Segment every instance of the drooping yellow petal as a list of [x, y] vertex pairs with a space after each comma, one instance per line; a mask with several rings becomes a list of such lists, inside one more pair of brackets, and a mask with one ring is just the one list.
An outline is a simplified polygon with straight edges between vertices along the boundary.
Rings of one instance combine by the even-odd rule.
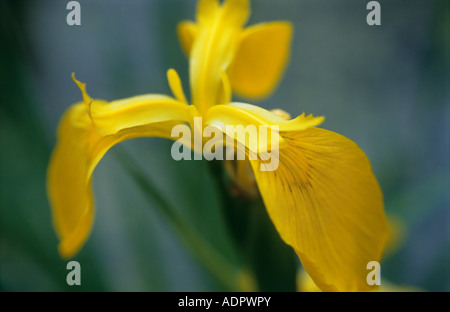
[[233, 90], [239, 95], [251, 98], [261, 98], [270, 94], [277, 85], [282, 75], [289, 60], [291, 47], [290, 49], [293, 28], [289, 22], [272, 22], [255, 25], [247, 28], [241, 33], [237, 51], [233, 61], [228, 71]]
[[[297, 272], [296, 281], [297, 291], [302, 292], [321, 292], [321, 289], [317, 286], [309, 275], [305, 270], [301, 269]], [[381, 285], [377, 287], [371, 286], [373, 287], [372, 291], [385, 292], [420, 292], [425, 291], [411, 286], [405, 285], [400, 285], [394, 284], [387, 280], [382, 277], [381, 280]]]
[[191, 122], [184, 118], [187, 105], [175, 101], [169, 97], [152, 95], [137, 97], [109, 103], [97, 100], [92, 100], [91, 106], [93, 113], [89, 113], [89, 106], [82, 102], [74, 105], [66, 112], [59, 125], [57, 144], [52, 154], [47, 173], [47, 188], [52, 209], [54, 226], [60, 240], [59, 251], [62, 257], [69, 258], [76, 254], [88, 238], [94, 217], [94, 202], [91, 187], [91, 178], [95, 167], [109, 148], [118, 143], [128, 139], [139, 137], [159, 137], [170, 138], [172, 127], [177, 124]]
[[[241, 103], [233, 103], [229, 105], [216, 105], [208, 110], [205, 123], [216, 126], [229, 136], [234, 136], [227, 129], [226, 125], [257, 125], [278, 126], [281, 143], [277, 156], [280, 161], [276, 170], [261, 171], [261, 166], [267, 166], [265, 161], [250, 159], [257, 183], [269, 214], [282, 239], [294, 248], [303, 264], [322, 290], [374, 290], [365, 282], [368, 272], [366, 268], [368, 261], [380, 261], [387, 232], [386, 220], [383, 208], [382, 195], [365, 154], [354, 142], [338, 134], [314, 127], [322, 122], [324, 118], [301, 115], [292, 121], [253, 105]], [[245, 137], [239, 142], [251, 150]]]
[[303, 265], [318, 286], [324, 291], [342, 291], [371, 290], [366, 281], [367, 273], [366, 264], [371, 261], [380, 261], [387, 233], [387, 223], [384, 211], [382, 194], [367, 158], [360, 148], [352, 141], [338, 134], [319, 128], [312, 127], [301, 131], [284, 132], [283, 136], [289, 143], [279, 150], [279, 168], [274, 171], [260, 171], [261, 161], [251, 161], [257, 183], [269, 214], [282, 239], [294, 248]]
[[321, 290], [314, 282], [308, 274], [304, 269], [300, 269], [297, 271], [296, 280], [296, 288], [298, 292], [321, 292]]
[[190, 115], [186, 103], [180, 102], [168, 96], [155, 94], [148, 94], [110, 102], [100, 101], [93, 101], [90, 112], [91, 117], [98, 132], [102, 135], [107, 135], [114, 134], [126, 128], [142, 126], [152, 123], [164, 122], [171, 120], [189, 120]]

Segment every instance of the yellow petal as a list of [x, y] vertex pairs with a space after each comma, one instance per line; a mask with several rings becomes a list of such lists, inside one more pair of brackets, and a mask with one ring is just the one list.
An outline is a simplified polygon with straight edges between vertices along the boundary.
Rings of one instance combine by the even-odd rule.
[[[229, 136], [234, 137], [227, 129], [227, 125], [241, 125], [245, 128], [250, 125], [258, 127], [263, 126], [268, 129], [272, 126], [277, 126], [280, 134], [279, 140], [281, 147], [285, 142], [284, 137], [284, 133], [294, 131], [300, 131], [317, 125], [323, 122], [324, 118], [322, 117], [315, 117], [302, 115], [292, 120], [288, 120], [260, 107], [244, 103], [233, 103], [225, 105], [216, 105], [210, 108], [207, 112], [205, 120], [205, 125], [213, 125]], [[237, 135], [237, 140], [248, 148], [250, 148], [245, 140], [245, 136], [241, 135]], [[262, 145], [270, 146], [270, 138], [267, 138], [267, 142], [260, 141], [258, 144]], [[257, 139], [265, 139], [262, 135]], [[259, 151], [251, 150], [254, 152], [260, 152]], [[264, 127], [261, 131], [265, 131]]]
[[220, 74], [221, 78], [221, 84], [219, 88], [217, 98], [217, 103], [215, 104], [226, 104], [230, 103], [232, 94], [231, 89], [231, 88], [228, 76], [225, 72], [226, 71], [221, 70]]
[[197, 6], [196, 18], [199, 23], [209, 23], [212, 19], [213, 21], [214, 17], [217, 13], [220, 7], [219, 1], [217, 0], [199, 0]]
[[279, 151], [279, 168], [274, 171], [260, 171], [261, 161], [251, 161], [256, 180], [269, 214], [282, 239], [294, 248], [303, 266], [321, 289], [327, 291], [371, 290], [366, 281], [367, 273], [366, 264], [371, 261], [380, 261], [387, 233], [387, 223], [384, 211], [382, 194], [369, 162], [362, 150], [352, 141], [340, 135], [323, 129], [313, 127], [301, 131], [283, 133], [289, 144]]
[[251, 98], [261, 98], [270, 94], [276, 87], [284, 71], [290, 56], [290, 47], [292, 35], [292, 25], [287, 22], [273, 22], [255, 25], [244, 30], [241, 35], [239, 46], [234, 59], [228, 71], [233, 90], [239, 95]]
[[114, 134], [124, 129], [129, 128], [147, 125], [151, 123], [165, 122], [171, 120], [180, 120], [189, 121], [191, 115], [186, 104], [178, 101], [168, 96], [155, 94], [147, 94], [109, 102], [94, 100], [91, 105], [90, 115], [97, 130], [101, 135], [107, 135]]
[[247, 21], [250, 15], [250, 0], [225, 0], [222, 6], [224, 23], [227, 23], [236, 27], [240, 27], [244, 25]]
[[321, 292], [321, 290], [314, 282], [305, 270], [301, 269], [299, 269], [297, 273], [296, 280], [296, 287], [298, 292]]
[[227, 70], [234, 56], [242, 27], [247, 20], [250, 13], [249, 4], [249, 0], [228, 0], [224, 2], [222, 6], [218, 6], [218, 1], [210, 0], [201, 0], [198, 6], [195, 39], [191, 41], [192, 35], [192, 26], [182, 25], [179, 31], [183, 34], [181, 40], [186, 49], [190, 49], [190, 82], [191, 86], [192, 102], [202, 114], [211, 106], [220, 102], [221, 88], [223, 88], [221, 71]]
[[196, 16], [197, 22], [207, 26], [211, 26], [216, 23], [223, 23], [235, 26], [240, 26], [244, 25], [248, 18], [250, 13], [250, 5], [249, 0], [225, 0], [221, 6], [218, 0], [199, 0], [198, 2]]
[[190, 53], [192, 46], [197, 34], [197, 29], [196, 25], [192, 22], [188, 21], [182, 21], [184, 22], [179, 23], [177, 27], [177, 32], [180, 43], [184, 53], [189, 57]]
[[[91, 106], [93, 113], [89, 114], [88, 106], [84, 103], [75, 104], [66, 112], [60, 123], [58, 130], [58, 141], [52, 154], [47, 173], [47, 188], [52, 209], [54, 226], [60, 240], [59, 251], [62, 257], [69, 258], [76, 254], [88, 238], [94, 217], [94, 202], [91, 187], [92, 174], [96, 166], [108, 149], [114, 145], [127, 139], [139, 137], [161, 137], [170, 138], [171, 130], [174, 125], [191, 121], [183, 119], [187, 105], [177, 104], [171, 99], [164, 103], [167, 97], [151, 96], [144, 96], [108, 103], [103, 101], [93, 100]], [[163, 115], [163, 107], [165, 103], [167, 110]]]
[[[297, 291], [302, 292], [321, 292], [321, 290], [314, 282], [305, 270], [300, 269], [297, 274], [296, 281]], [[398, 285], [391, 282], [381, 277], [381, 285], [373, 289], [373, 291], [384, 292], [421, 292], [425, 290], [406, 285]]]
[[187, 102], [183, 89], [182, 85], [181, 80], [177, 72], [173, 69], [169, 69], [167, 73], [168, 81], [173, 94], [177, 99], [179, 101], [187, 104]]
[[86, 108], [90, 109], [90, 105], [92, 102], [92, 100], [86, 91], [86, 84], [79, 81], [75, 78], [75, 73], [71, 73], [73, 74], [71, 75], [72, 79], [77, 85], [82, 93], [83, 101], [88, 107]]

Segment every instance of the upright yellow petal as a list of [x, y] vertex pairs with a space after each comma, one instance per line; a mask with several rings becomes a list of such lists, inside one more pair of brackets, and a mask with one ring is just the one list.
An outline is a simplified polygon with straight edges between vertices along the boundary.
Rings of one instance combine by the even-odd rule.
[[54, 226], [60, 240], [59, 251], [62, 257], [69, 258], [76, 254], [88, 238], [94, 217], [94, 202], [91, 187], [91, 177], [96, 165], [111, 146], [128, 139], [139, 137], [159, 137], [170, 138], [171, 130], [175, 124], [190, 123], [187, 105], [175, 101], [168, 97], [155, 95], [136, 97], [109, 103], [97, 100], [91, 100], [86, 95], [85, 99], [89, 99], [92, 104], [78, 103], [68, 109], [61, 121], [58, 130], [58, 139], [57, 144], [52, 154], [47, 173], [47, 188], [52, 209]]
[[287, 22], [280, 22], [263, 23], [244, 29], [243, 27], [250, 15], [249, 0], [226, 0], [221, 7], [217, 0], [200, 0], [198, 6], [196, 24], [186, 21], [179, 23], [177, 31], [183, 49], [190, 59], [190, 79], [192, 94], [192, 101], [203, 114], [210, 106], [224, 103], [220, 102], [221, 71], [226, 71], [230, 77], [230, 81], [233, 91], [244, 96], [254, 98], [262, 98], [271, 93], [278, 83], [289, 60], [292, 34], [292, 25]]
[[220, 101], [221, 89], [223, 89], [221, 71], [227, 70], [234, 56], [236, 49], [240, 33], [250, 13], [249, 4], [249, 0], [226, 0], [221, 7], [216, 0], [201, 0], [198, 5], [197, 16], [197, 24], [194, 26], [188, 22], [184, 22], [179, 26], [178, 31], [182, 45], [185, 51], [189, 50], [190, 70], [190, 81], [192, 98], [192, 102], [202, 114], [211, 106], [216, 104]]
[[197, 34], [197, 27], [194, 22], [187, 21], [183, 21], [178, 24], [177, 28], [177, 32], [180, 43], [183, 50], [186, 55], [189, 57], [192, 46]]
[[208, 23], [215, 18], [215, 16], [219, 10], [220, 6], [220, 4], [218, 0], [199, 0], [197, 6], [196, 18], [199, 23]]
[[172, 92], [177, 100], [183, 103], [188, 103], [187, 99], [186, 99], [182, 85], [181, 80], [177, 72], [173, 69], [169, 69], [167, 73], [167, 76], [170, 88], [171, 88]]
[[384, 211], [382, 194], [367, 158], [361, 149], [352, 141], [340, 135], [323, 129], [313, 127], [304, 130], [283, 133], [288, 144], [279, 150], [279, 168], [274, 171], [260, 171], [261, 161], [251, 161], [257, 183], [269, 214], [282, 239], [294, 248], [304, 267], [318, 286], [324, 291], [356, 291], [373, 289], [365, 283], [368, 272], [366, 266], [369, 261], [380, 261], [387, 234], [387, 223]]
[[255, 25], [247, 28], [241, 33], [237, 51], [233, 61], [228, 71], [233, 90], [239, 95], [251, 98], [261, 98], [270, 94], [277, 85], [285, 69], [290, 57], [290, 48], [293, 29], [289, 22], [271, 22]]

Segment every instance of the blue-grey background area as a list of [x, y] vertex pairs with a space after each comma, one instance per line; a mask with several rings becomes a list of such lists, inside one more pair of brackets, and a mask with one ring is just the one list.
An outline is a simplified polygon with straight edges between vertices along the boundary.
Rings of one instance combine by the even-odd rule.
[[[157, 205], [141, 192], [114, 153], [108, 153], [95, 170], [94, 185], [97, 206], [96, 221], [89, 241], [77, 257], [82, 269], [82, 286], [66, 286], [66, 261], [59, 258], [45, 186], [45, 173], [59, 120], [68, 107], [82, 98], [70, 76], [72, 72], [86, 84], [91, 97], [112, 100], [147, 93], [171, 94], [165, 76], [169, 67], [178, 70], [188, 94], [188, 67], [176, 36], [176, 26], [179, 21], [194, 18], [196, 1], [182, 0], [81, 0], [81, 26], [67, 26], [66, 0], [14, 1], [0, 2], [1, 48], [0, 89], [0, 290], [5, 291], [58, 291], [87, 290], [126, 291], [199, 291], [222, 290], [221, 286], [184, 246], [168, 224]], [[249, 24], [275, 20], [290, 20], [295, 26], [291, 60], [283, 79], [272, 96], [257, 104], [267, 109], [281, 108], [295, 116], [303, 113], [326, 116], [326, 120], [322, 127], [342, 134], [358, 143], [368, 156], [383, 191], [387, 215], [396, 222], [399, 235], [396, 245], [387, 253], [382, 264], [382, 281], [429, 291], [450, 291], [450, 93], [449, 89], [450, 23], [449, 2], [445, 0], [409, 0], [381, 1], [381, 26], [367, 26], [367, 1], [357, 0], [328, 1], [322, 0], [254, 0]], [[171, 142], [155, 138], [123, 142], [119, 148], [126, 150], [168, 201], [203, 234], [226, 250], [226, 226], [221, 220], [217, 191], [213, 188], [205, 162], [193, 161], [174, 162], [170, 156]]]

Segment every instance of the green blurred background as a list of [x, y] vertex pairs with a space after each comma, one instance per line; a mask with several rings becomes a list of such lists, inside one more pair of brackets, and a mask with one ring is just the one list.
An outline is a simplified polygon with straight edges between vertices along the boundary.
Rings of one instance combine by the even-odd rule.
[[[175, 32], [178, 21], [194, 18], [196, 1], [180, 0], [81, 0], [81, 26], [67, 26], [66, 0], [2, 0], [0, 4], [0, 180], [0, 291], [210, 291], [225, 290], [219, 282], [185, 246], [159, 207], [160, 203], [144, 193], [113, 150], [107, 154], [95, 171], [94, 184], [97, 206], [96, 222], [89, 241], [75, 259], [81, 263], [83, 285], [70, 287], [66, 283], [66, 261], [59, 258], [45, 187], [46, 166], [55, 141], [55, 133], [59, 119], [70, 105], [81, 100], [81, 94], [69, 76], [74, 71], [79, 80], [87, 83], [87, 90], [92, 97], [111, 100], [147, 93], [171, 94], [165, 77], [167, 69], [174, 68], [178, 71], [188, 92], [188, 74], [187, 61], [179, 46]], [[383, 190], [387, 214], [397, 222], [400, 235], [396, 246], [387, 253], [382, 265], [382, 280], [428, 291], [450, 291], [450, 27], [449, 0], [407, 0], [381, 1], [381, 26], [367, 26], [367, 1], [355, 0], [328, 1], [322, 0], [254, 0], [249, 24], [265, 21], [288, 20], [295, 24], [295, 32], [291, 62], [280, 85], [271, 97], [257, 104], [267, 109], [282, 108], [295, 116], [304, 112], [327, 117], [323, 127], [342, 134], [358, 143], [367, 154]], [[229, 259], [235, 259], [236, 248], [230, 232], [241, 220], [238, 210], [230, 213], [223, 210], [221, 193], [215, 186], [209, 163], [201, 161], [174, 161], [170, 156], [171, 142], [154, 138], [123, 142], [118, 149], [125, 150], [144, 176], [153, 183], [162, 198], [207, 241]], [[284, 263], [270, 249], [264, 254], [265, 244], [280, 245], [276, 234], [271, 233], [272, 242], [261, 238], [257, 267], [267, 275], [263, 290], [293, 290], [292, 278], [284, 286], [280, 276]], [[270, 233], [271, 227], [262, 208], [258, 215]]]

